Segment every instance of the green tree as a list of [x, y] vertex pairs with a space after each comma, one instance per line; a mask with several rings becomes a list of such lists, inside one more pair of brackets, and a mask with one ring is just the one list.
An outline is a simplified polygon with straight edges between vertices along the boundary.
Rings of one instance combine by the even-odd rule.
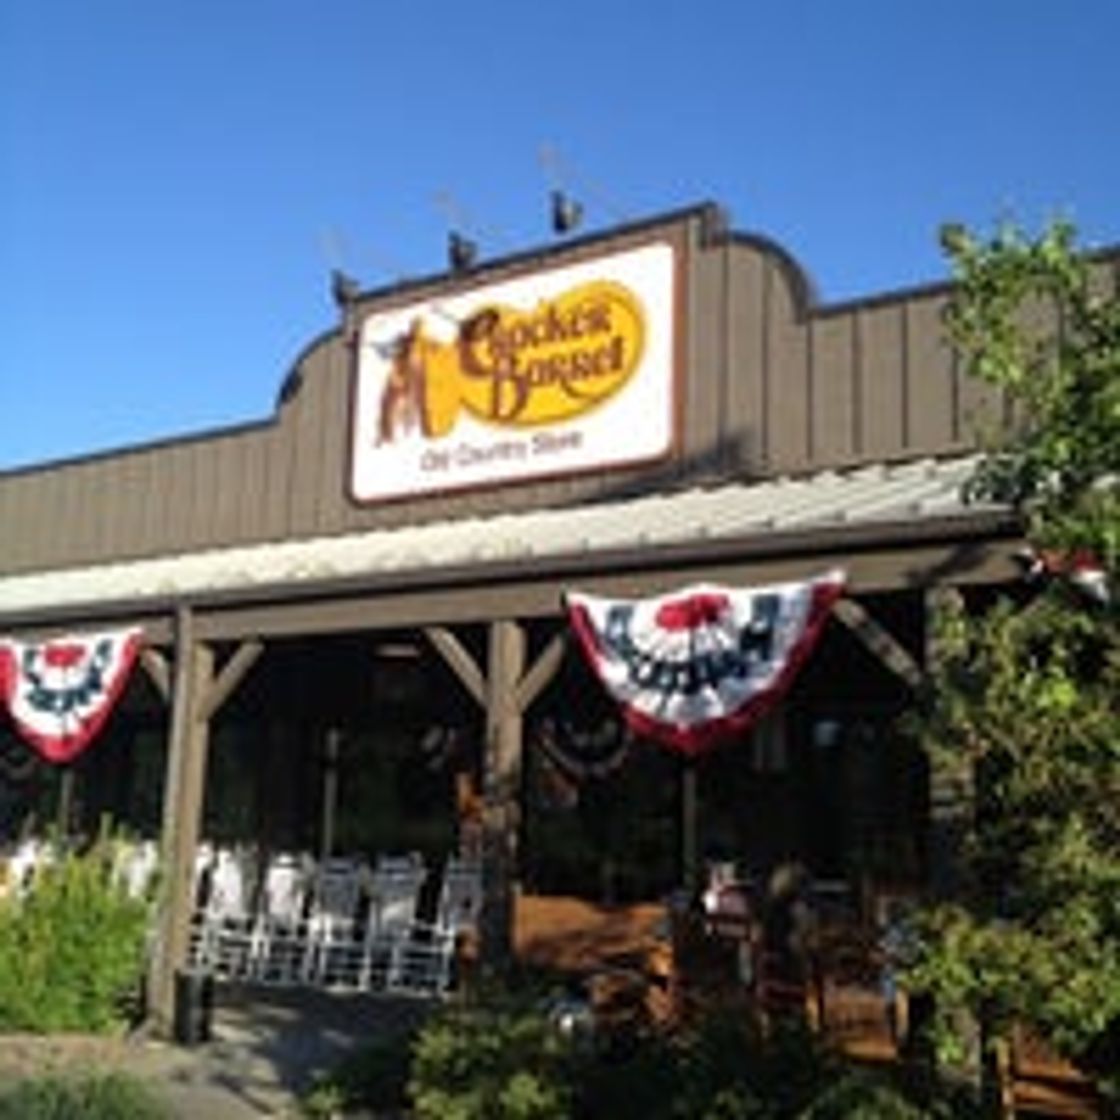
[[1016, 1020], [1030, 1024], [1066, 1054], [1108, 1079], [1120, 1066], [1120, 609], [1120, 302], [1108, 269], [1077, 250], [1072, 226], [1056, 222], [1034, 239], [1007, 223], [986, 240], [951, 226], [942, 235], [957, 281], [946, 315], [948, 332], [969, 373], [995, 387], [1007, 401], [1005, 430], [992, 436], [970, 491], [1010, 503], [1021, 512], [1029, 541], [1039, 553], [1071, 571], [1089, 562], [1099, 570], [1095, 597], [1061, 576], [982, 612], [950, 605], [939, 620], [938, 653], [920, 729], [935, 770], [973, 793], [960, 859], [962, 875], [958, 896], [927, 911], [914, 979], [933, 995], [945, 1041], [963, 1011], [996, 1035]]

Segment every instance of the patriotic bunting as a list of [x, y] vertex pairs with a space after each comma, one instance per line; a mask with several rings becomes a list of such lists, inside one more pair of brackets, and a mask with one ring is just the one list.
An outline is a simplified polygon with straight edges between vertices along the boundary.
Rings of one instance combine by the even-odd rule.
[[1067, 552], [1029, 548], [1020, 553], [1019, 558], [1024, 565], [1027, 578], [1033, 580], [1060, 578], [1066, 580], [1088, 598], [1103, 606], [1110, 602], [1111, 594], [1106, 569], [1096, 556], [1084, 550]]
[[624, 763], [632, 745], [628, 731], [613, 720], [593, 730], [578, 729], [568, 721], [546, 718], [534, 727], [530, 734], [530, 743], [549, 757], [551, 762], [572, 779], [578, 781], [604, 777], [619, 769]]
[[724, 739], [747, 730], [779, 699], [812, 649], [833, 605], [844, 589], [844, 574], [832, 572], [813, 580], [746, 590], [700, 584], [662, 597], [643, 600], [612, 600], [574, 592], [564, 598], [569, 617], [587, 659], [635, 732], [692, 756]]
[[44, 758], [53, 763], [69, 763], [89, 745], [107, 719], [126, 682], [139, 649], [141, 631], [123, 630], [90, 635], [75, 635], [38, 643], [0, 640], [0, 694], [22, 738]]

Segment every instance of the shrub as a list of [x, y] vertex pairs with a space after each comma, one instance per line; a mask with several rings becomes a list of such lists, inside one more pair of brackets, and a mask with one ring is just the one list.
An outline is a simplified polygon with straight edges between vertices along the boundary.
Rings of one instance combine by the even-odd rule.
[[349, 1060], [313, 1090], [304, 1103], [309, 1116], [324, 1118], [362, 1107], [377, 1115], [408, 1115], [418, 1120], [599, 1120], [635, 1116], [648, 1120], [956, 1120], [975, 1115], [972, 1098], [949, 1096], [934, 1085], [925, 1106], [912, 1099], [900, 1075], [862, 1071], [828, 1050], [803, 1025], [779, 1023], [763, 1035], [745, 1015], [710, 1014], [690, 1028], [670, 1032], [645, 1029], [614, 1029], [589, 1036], [563, 1033], [545, 1003], [507, 995], [481, 1004], [454, 1006], [436, 1013], [419, 1031], [388, 1038]]
[[672, 1102], [677, 1085], [677, 1054], [669, 1037], [655, 1033], [635, 1034], [616, 1033], [605, 1040], [596, 1039], [594, 1047], [582, 1055], [577, 1076], [578, 1098], [574, 1115], [592, 1120], [598, 1117], [640, 1116], [652, 1120], [669, 1115], [664, 1109]]
[[85, 853], [59, 852], [54, 862], [41, 869], [30, 892], [22, 899], [7, 898], [0, 906], [0, 1030], [106, 1032], [120, 1025], [135, 1008], [142, 977], [149, 918], [148, 903], [134, 898], [111, 876], [114, 842], [105, 835]]
[[408, 1088], [416, 1120], [564, 1120], [572, 1115], [571, 1063], [572, 1047], [542, 1012], [514, 1005], [500, 1004], [487, 1007], [451, 1007], [431, 1021], [416, 1040]]
[[909, 1100], [897, 1089], [882, 1078], [860, 1071], [842, 1076], [833, 1084], [817, 1095], [804, 1112], [799, 1120], [924, 1120], [931, 1115]]
[[642, 1031], [615, 1034], [603, 1039], [581, 1059], [578, 1076], [577, 1116], [592, 1120], [607, 1117], [639, 1115], [645, 1120], [772, 1120], [795, 1117], [837, 1076], [839, 1064], [806, 1029], [779, 1023], [768, 1034], [761, 1033], [748, 1015], [713, 1011], [689, 1027], [670, 1032]]
[[160, 1100], [142, 1083], [123, 1073], [76, 1077], [45, 1077], [22, 1080], [0, 1092], [0, 1120], [170, 1120], [172, 1114], [166, 1104]]
[[326, 1076], [317, 1081], [303, 1101], [304, 1113], [313, 1118], [328, 1118], [346, 1110], [361, 1108], [379, 1113], [383, 1112], [394, 1113], [404, 1109], [413, 1048], [416, 1036], [414, 1031], [402, 1031], [371, 1043], [346, 1058]]

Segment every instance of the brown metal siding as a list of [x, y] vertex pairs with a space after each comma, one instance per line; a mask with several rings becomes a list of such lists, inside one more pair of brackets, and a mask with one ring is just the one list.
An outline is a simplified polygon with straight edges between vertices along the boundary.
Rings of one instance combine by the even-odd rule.
[[728, 375], [726, 364], [728, 334], [725, 312], [726, 272], [724, 250], [690, 254], [684, 321], [690, 325], [686, 341], [687, 353], [681, 384], [683, 399], [682, 447], [686, 464], [690, 459], [706, 471], [714, 471], [718, 465], [727, 416], [724, 400]]
[[902, 368], [906, 334], [906, 304], [880, 304], [852, 312], [858, 323], [860, 367], [862, 452], [870, 460], [899, 457], [904, 450], [903, 433], [904, 399], [903, 380], [900, 374]]
[[325, 378], [323, 408], [324, 433], [319, 456], [321, 487], [324, 499], [320, 504], [317, 521], [317, 531], [326, 534], [345, 531], [348, 527], [348, 502], [346, 497], [347, 477], [349, 464], [350, 412], [350, 370], [349, 349], [337, 346], [332, 351]]
[[810, 375], [808, 336], [803, 310], [798, 306], [783, 270], [771, 261], [766, 276], [766, 347], [764, 375], [766, 382], [765, 445], [767, 449], [766, 471], [776, 473], [805, 471], [810, 465]]
[[956, 396], [954, 355], [945, 338], [942, 323], [943, 298], [938, 297], [918, 298], [907, 302], [906, 339], [908, 348], [904, 358], [904, 399], [906, 403], [903, 437], [904, 449], [922, 452], [952, 449], [956, 441], [954, 435], [956, 428], [952, 407]]
[[883, 459], [958, 452], [973, 443], [974, 430], [962, 414], [965, 406], [975, 402], [976, 388], [964, 384], [955, 356], [945, 341], [941, 318], [947, 290], [938, 289], [824, 309], [810, 306], [785, 263], [751, 245], [737, 244], [733, 250], [740, 260], [730, 269], [725, 294], [732, 309], [728, 317], [729, 389], [725, 433], [751, 431], [751, 450], [742, 461], [748, 472], [795, 473]]
[[323, 349], [311, 355], [305, 365], [305, 388], [292, 411], [291, 426], [284, 428], [290, 444], [287, 453], [292, 458], [283, 534], [313, 535], [316, 531], [321, 504], [335, 495], [325, 492], [329, 481], [324, 478], [322, 456], [328, 418], [324, 400], [327, 392], [332, 363], [330, 350]]
[[247, 540], [260, 539], [265, 533], [268, 521], [266, 506], [266, 484], [268, 473], [268, 463], [267, 450], [270, 431], [265, 429], [244, 437], [241, 443], [238, 468], [237, 483], [229, 488], [236, 501], [235, 521], [241, 535]]
[[[28, 518], [26, 510], [30, 488], [25, 475], [15, 484], [0, 488], [0, 516], [4, 530], [0, 534], [0, 558], [6, 570], [17, 570], [23, 568], [28, 561], [43, 550], [36, 530], [42, 523], [40, 519]], [[44, 511], [44, 515], [57, 515], [57, 508]]]
[[809, 325], [810, 368], [809, 454], [812, 461], [849, 462], [856, 457], [854, 411], [856, 403], [856, 372], [853, 368], [853, 337], [855, 314], [847, 314], [814, 318]]
[[264, 519], [260, 539], [276, 539], [283, 536], [287, 515], [294, 463], [290, 427], [298, 410], [290, 406], [281, 415], [281, 423], [267, 431], [262, 440], [264, 447], [264, 472], [261, 514]]
[[761, 474], [768, 454], [766, 417], [767, 397], [764, 373], [767, 345], [767, 289], [771, 267], [762, 254], [741, 252], [729, 245], [722, 253], [726, 271], [726, 285], [721, 302], [721, 323], [726, 334], [722, 374], [727, 383], [725, 393], [726, 413], [723, 419], [723, 437], [729, 449], [729, 466], [738, 473], [750, 475]]
[[[680, 444], [672, 462], [383, 505], [357, 506], [348, 499], [351, 352], [339, 331], [322, 338], [300, 358], [301, 388], [267, 423], [0, 476], [0, 574], [251, 542], [362, 530], [599, 499], [723, 475], [753, 477], [959, 450], [973, 441], [973, 411], [998, 418], [1002, 404], [992, 392], [964, 383], [940, 327], [945, 289], [913, 292], [832, 308], [815, 307], [805, 275], [779, 249], [756, 238], [710, 236], [707, 211], [697, 210], [637, 229], [558, 249], [564, 260], [596, 256], [656, 239], [669, 239], [680, 251], [677, 326], [685, 332], [679, 346]], [[552, 265], [551, 254], [500, 265], [479, 282]], [[371, 300], [362, 310], [447, 291], [435, 283]]]

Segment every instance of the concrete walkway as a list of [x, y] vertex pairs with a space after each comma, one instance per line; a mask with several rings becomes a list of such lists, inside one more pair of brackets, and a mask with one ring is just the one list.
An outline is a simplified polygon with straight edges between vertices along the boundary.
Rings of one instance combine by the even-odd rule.
[[177, 1120], [252, 1120], [259, 1117], [298, 1117], [298, 1096], [348, 1054], [377, 1037], [403, 1030], [423, 1017], [431, 1005], [408, 999], [330, 993], [292, 988], [233, 987], [221, 985], [216, 988], [210, 1040], [188, 1047], [137, 1035], [121, 1038], [7, 1036], [0, 1040], [0, 1077], [22, 1076], [71, 1071], [122, 1070], [151, 1084], [172, 1106]]
[[374, 1039], [406, 1029], [424, 1017], [431, 1004], [396, 997], [328, 993], [312, 989], [217, 986], [211, 1036], [208, 1042], [189, 1047], [150, 1042], [145, 1045], [145, 1073], [157, 1081], [183, 1120], [244, 1120], [259, 1116], [298, 1116], [297, 1098], [344, 1057]]

